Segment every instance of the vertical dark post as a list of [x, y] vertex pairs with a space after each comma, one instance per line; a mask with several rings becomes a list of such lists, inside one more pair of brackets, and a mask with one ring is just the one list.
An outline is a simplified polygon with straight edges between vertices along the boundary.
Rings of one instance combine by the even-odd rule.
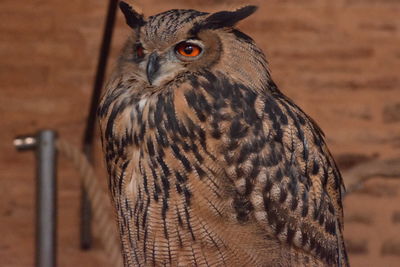
[[38, 133], [36, 140], [37, 140], [36, 148], [37, 164], [37, 191], [36, 195], [37, 207], [36, 230], [36, 267], [51, 267], [56, 266], [56, 209], [57, 205], [56, 196], [56, 174], [57, 154], [55, 145], [56, 137], [56, 132], [49, 130], [45, 130]]
[[[100, 97], [103, 84], [112, 37], [115, 21], [118, 0], [110, 0], [109, 2], [106, 22], [104, 30], [95, 79], [93, 89], [92, 97], [83, 140], [83, 151], [90, 162], [92, 162], [93, 156], [93, 143], [94, 131], [96, 123], [96, 112]], [[91, 206], [86, 191], [82, 184], [81, 189], [81, 236], [81, 249], [89, 249], [91, 246]]]

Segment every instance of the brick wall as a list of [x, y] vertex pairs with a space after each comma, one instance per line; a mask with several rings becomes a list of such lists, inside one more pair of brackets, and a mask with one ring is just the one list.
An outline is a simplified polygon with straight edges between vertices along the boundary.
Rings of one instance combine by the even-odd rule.
[[[247, 2], [258, 4], [260, 8], [255, 15], [240, 24], [240, 28], [254, 38], [267, 54], [274, 79], [282, 90], [316, 120], [325, 131], [331, 150], [343, 168], [348, 167], [350, 163], [377, 157], [384, 158], [399, 156], [400, 140], [400, 0], [256, 0]], [[14, 135], [33, 132], [40, 128], [56, 128], [61, 136], [79, 145], [85, 122], [95, 67], [107, 5], [107, 1], [90, 0], [84, 1], [37, 0], [21, 1], [2, 0], [0, 7], [0, 89], [1, 145], [0, 165], [0, 257], [3, 266], [33, 266], [34, 160], [32, 153], [18, 154], [11, 145]], [[400, 182], [379, 179], [367, 184], [362, 190], [345, 201], [347, 221], [346, 234], [351, 240], [351, 260], [354, 266], [394, 266], [400, 259], [399, 245], [390, 238], [398, 233], [399, 220], [394, 219], [400, 210], [394, 206], [399, 202]], [[60, 159], [59, 181], [60, 212], [59, 229], [60, 242], [59, 249], [60, 266], [107, 266], [105, 258], [97, 244], [92, 252], [84, 253], [77, 250], [79, 181], [70, 164]], [[210, 11], [239, 6], [248, 1], [199, 0], [184, 0], [166, 1], [145, 0], [137, 2], [147, 15], [173, 8], [193, 8]], [[129, 31], [119, 13], [113, 46], [112, 63]], [[98, 172], [103, 174], [104, 170], [99, 165]], [[384, 246], [398, 249], [386, 250]]]

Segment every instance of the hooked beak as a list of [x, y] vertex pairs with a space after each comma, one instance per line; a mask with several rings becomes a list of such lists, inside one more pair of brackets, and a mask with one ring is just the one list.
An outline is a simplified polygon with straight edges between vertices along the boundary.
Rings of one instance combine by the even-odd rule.
[[147, 78], [151, 86], [157, 75], [157, 73], [160, 67], [158, 54], [155, 51], [151, 53], [149, 57], [146, 69]]

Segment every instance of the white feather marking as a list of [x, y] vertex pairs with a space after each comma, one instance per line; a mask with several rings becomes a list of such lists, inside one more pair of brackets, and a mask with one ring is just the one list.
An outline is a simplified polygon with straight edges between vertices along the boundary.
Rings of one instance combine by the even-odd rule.
[[138, 104], [139, 106], [140, 111], [142, 111], [144, 107], [148, 100], [148, 99], [149, 98], [145, 97], [141, 99]]

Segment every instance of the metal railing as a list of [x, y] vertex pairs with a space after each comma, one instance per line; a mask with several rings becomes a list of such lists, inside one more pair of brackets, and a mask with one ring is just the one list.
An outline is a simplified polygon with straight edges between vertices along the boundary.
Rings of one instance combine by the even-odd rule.
[[17, 137], [14, 141], [15, 148], [20, 151], [34, 150], [36, 153], [36, 236], [36, 256], [35, 261], [37, 267], [49, 267], [56, 266], [56, 247], [57, 207], [57, 178], [56, 180], [57, 172], [56, 168], [57, 158], [57, 152], [55, 144], [57, 135], [54, 131], [48, 130], [42, 130], [35, 135], [23, 136]]
[[36, 267], [51, 267], [56, 266], [57, 260], [56, 254], [57, 248], [57, 166], [58, 155], [61, 155], [71, 161], [81, 177], [81, 184], [87, 195], [87, 198], [91, 205], [92, 214], [95, 222], [98, 235], [100, 242], [105, 250], [110, 266], [122, 266], [122, 260], [120, 252], [120, 245], [114, 218], [111, 216], [110, 209], [111, 208], [109, 198], [100, 185], [92, 165], [84, 154], [78, 148], [59, 138], [54, 130], [43, 130], [34, 135], [22, 136], [17, 137], [14, 141], [15, 147], [20, 151], [32, 150], [36, 152], [36, 164], [37, 168], [36, 177], [36, 240], [35, 263]]

